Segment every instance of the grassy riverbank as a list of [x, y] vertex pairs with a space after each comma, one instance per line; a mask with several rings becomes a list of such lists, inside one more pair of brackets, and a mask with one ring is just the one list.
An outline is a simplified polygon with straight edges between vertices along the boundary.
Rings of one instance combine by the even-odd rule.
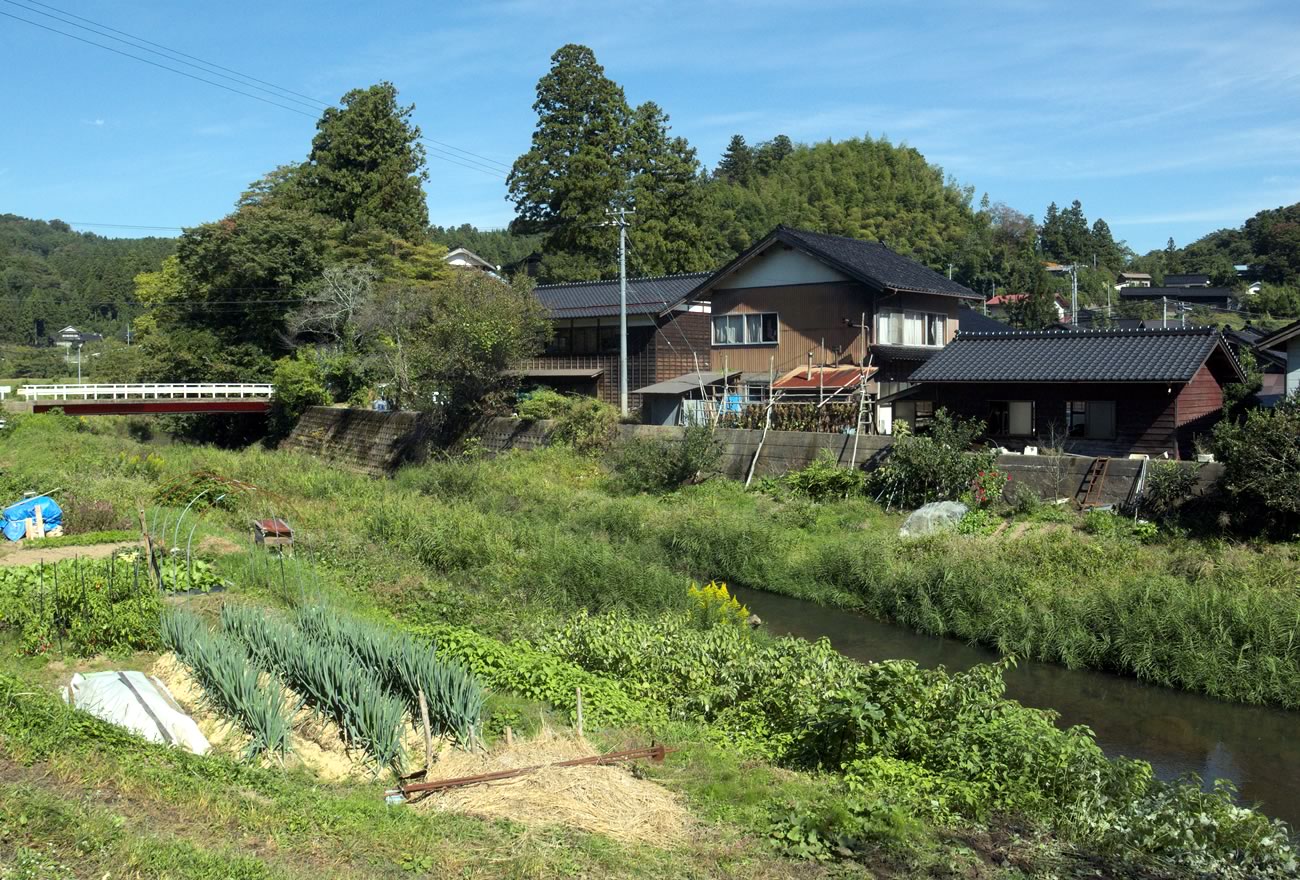
[[[587, 695], [590, 734], [608, 748], [656, 738], [682, 747], [653, 777], [684, 798], [702, 833], [666, 848], [632, 847], [573, 830], [538, 832], [435, 811], [384, 811], [378, 784], [338, 783], [167, 754], [71, 716], [46, 694], [66, 668], [15, 655], [16, 637], [1, 640], [0, 720], [0, 761], [9, 769], [0, 800], [42, 820], [0, 843], [0, 855], [65, 841], [77, 827], [122, 829], [89, 843], [105, 867], [177, 865], [174, 876], [295, 876], [364, 870], [378, 877], [433, 870], [477, 876], [821, 876], [829, 866], [848, 875], [1071, 876], [1098, 864], [1143, 876], [1284, 876], [1291, 868], [1286, 832], [1220, 797], [1155, 782], [1144, 763], [1107, 761], [1086, 732], [1056, 730], [1047, 716], [1001, 699], [1000, 678], [986, 669], [963, 676], [924, 673], [906, 662], [861, 666], [817, 645], [692, 622], [688, 578], [729, 580], [825, 602], [898, 615], [916, 606], [909, 624], [991, 641], [986, 617], [1028, 643], [1066, 644], [1036, 620], [1060, 617], [1069, 597], [1101, 584], [1132, 604], [1143, 571], [1167, 585], [1146, 593], [1151, 608], [1171, 607], [1168, 592], [1220, 583], [1223, 595], [1197, 607], [1208, 622], [1225, 613], [1229, 583], [1249, 576], [1248, 596], [1282, 596], [1287, 550], [1146, 545], [1120, 532], [1089, 534], [1047, 523], [1015, 537], [958, 536], [899, 544], [896, 518], [861, 500], [818, 505], [718, 482], [660, 498], [622, 494], [599, 465], [558, 448], [491, 461], [455, 461], [410, 468], [386, 483], [350, 475], [311, 459], [253, 449], [235, 453], [174, 444], [155, 457], [102, 421], [92, 428], [55, 416], [26, 418], [0, 440], [0, 489], [8, 496], [30, 486], [75, 485], [80, 495], [173, 524], [185, 500], [213, 474], [249, 485], [185, 524], [233, 586], [226, 594], [175, 599], [211, 617], [223, 601], [251, 602], [284, 612], [316, 599], [438, 642], [490, 688], [488, 729], [526, 729], [540, 713], [571, 720], [575, 688]], [[296, 561], [258, 568], [240, 551], [248, 518], [273, 514], [292, 520], [300, 535]], [[54, 809], [40, 779], [94, 794]], [[180, 816], [198, 831], [147, 822], [154, 813]], [[998, 585], [1029, 608], [1021, 629]], [[1095, 663], [1107, 650], [1054, 659]], [[1252, 614], [1279, 614], [1277, 609], [1256, 598]], [[979, 591], [981, 568], [998, 578]]]

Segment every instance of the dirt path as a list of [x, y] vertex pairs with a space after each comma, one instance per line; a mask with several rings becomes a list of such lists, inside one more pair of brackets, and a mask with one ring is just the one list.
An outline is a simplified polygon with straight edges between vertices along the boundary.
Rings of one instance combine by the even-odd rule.
[[77, 557], [91, 559], [107, 558], [116, 550], [123, 547], [137, 546], [137, 542], [115, 542], [117, 543], [43, 548], [39, 547], [31, 548], [23, 547], [19, 544], [9, 543], [0, 547], [0, 566], [19, 566], [36, 564], [41, 562], [52, 563]]

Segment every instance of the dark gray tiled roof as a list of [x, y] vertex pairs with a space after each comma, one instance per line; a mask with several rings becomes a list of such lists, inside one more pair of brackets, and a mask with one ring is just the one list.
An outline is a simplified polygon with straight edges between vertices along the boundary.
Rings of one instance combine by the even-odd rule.
[[1193, 273], [1191, 274], [1166, 274], [1163, 279], [1164, 286], [1168, 287], [1185, 286], [1208, 286], [1210, 279], [1208, 274]]
[[[534, 292], [553, 319], [615, 316], [619, 315], [619, 281], [615, 280], [580, 282], [536, 286]], [[689, 273], [684, 274], [627, 279], [628, 314], [658, 314], [686, 299], [702, 281], [709, 277], [709, 273]]]
[[958, 327], [961, 332], [1001, 332], [1013, 329], [1010, 325], [988, 316], [972, 308], [962, 307], [958, 311]]
[[976, 299], [982, 299], [968, 288], [909, 258], [896, 253], [881, 243], [778, 226], [773, 234], [777, 239], [821, 259], [860, 281], [882, 289], [913, 291]]
[[1184, 382], [1190, 380], [1223, 339], [1214, 328], [1176, 329], [1064, 331], [1014, 331], [998, 333], [960, 333], [955, 340], [935, 354], [912, 374], [913, 382]]
[[1125, 287], [1119, 291], [1120, 298], [1131, 300], [1159, 300], [1165, 296], [1171, 301], [1195, 302], [1200, 300], [1227, 301], [1232, 297], [1232, 290], [1225, 288], [1199, 287]]

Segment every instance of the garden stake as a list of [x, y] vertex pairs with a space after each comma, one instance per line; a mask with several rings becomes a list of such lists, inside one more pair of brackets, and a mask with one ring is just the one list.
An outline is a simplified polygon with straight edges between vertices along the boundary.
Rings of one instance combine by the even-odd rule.
[[579, 686], [576, 690], [576, 726], [579, 737], [583, 737], [583, 706], [581, 689]]
[[419, 688], [418, 695], [423, 728], [426, 762], [426, 770], [431, 767], [433, 762], [432, 749], [431, 730], [426, 696], [423, 688]]

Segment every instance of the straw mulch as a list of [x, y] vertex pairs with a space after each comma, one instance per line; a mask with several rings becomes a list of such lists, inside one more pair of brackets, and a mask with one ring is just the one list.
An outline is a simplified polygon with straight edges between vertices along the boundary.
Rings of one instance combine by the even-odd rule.
[[[530, 825], [563, 825], [605, 835], [623, 841], [666, 845], [686, 838], [690, 832], [690, 816], [676, 795], [650, 781], [634, 777], [626, 764], [546, 768], [509, 779], [472, 785], [432, 794], [414, 803], [424, 808], [465, 813], [492, 819], [506, 819]], [[584, 740], [564, 737], [547, 728], [536, 737], [484, 755], [445, 750], [430, 770], [429, 781], [545, 764], [600, 754]]]

